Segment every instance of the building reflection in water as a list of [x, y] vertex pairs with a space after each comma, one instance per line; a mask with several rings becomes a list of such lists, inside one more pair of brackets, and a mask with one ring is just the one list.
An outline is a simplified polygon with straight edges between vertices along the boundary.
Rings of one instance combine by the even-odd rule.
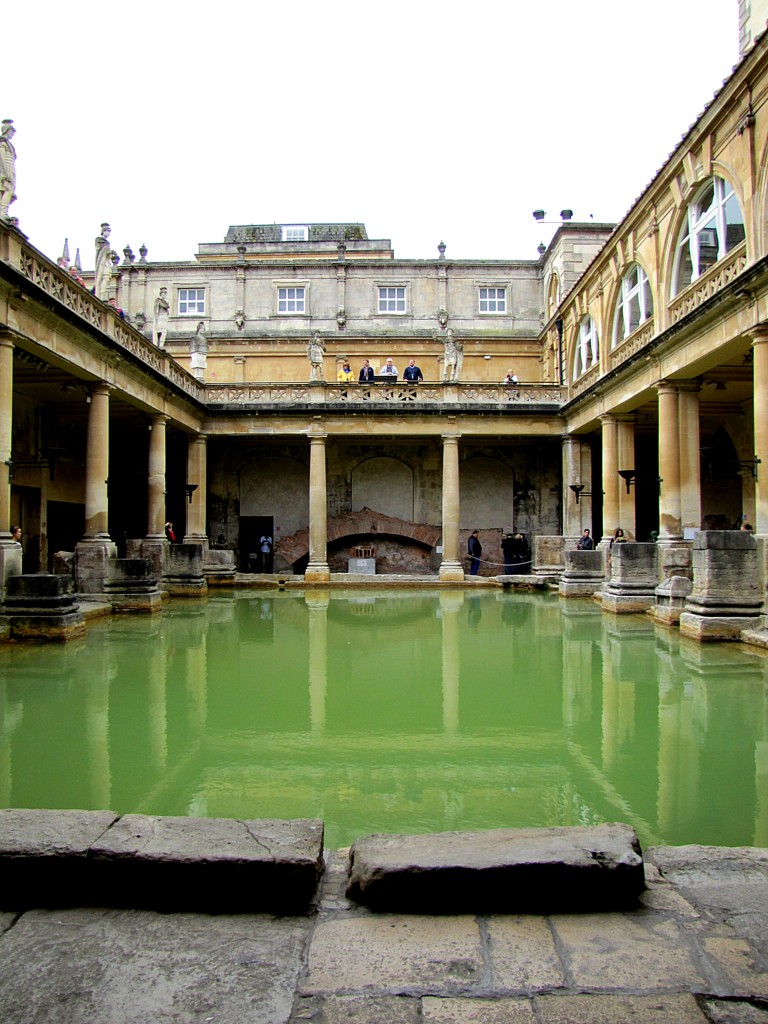
[[768, 658], [725, 644], [697, 644], [640, 616], [605, 616], [593, 602], [504, 592], [317, 591], [216, 594], [207, 601], [173, 602], [161, 615], [99, 624], [76, 646], [0, 650], [0, 797], [4, 806], [107, 807], [120, 812], [326, 818], [331, 845], [345, 843], [366, 832], [628, 821], [649, 842], [768, 845]]

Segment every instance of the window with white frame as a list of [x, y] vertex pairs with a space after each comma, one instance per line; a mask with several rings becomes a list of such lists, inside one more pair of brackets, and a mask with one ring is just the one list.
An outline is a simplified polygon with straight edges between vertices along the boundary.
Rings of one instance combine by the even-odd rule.
[[644, 322], [653, 316], [653, 302], [649, 280], [640, 264], [632, 264], [622, 279], [615, 315], [612, 346], [617, 346]]
[[306, 310], [305, 307], [305, 286], [279, 286], [277, 298], [278, 299], [277, 308], [279, 314], [304, 314]]
[[378, 291], [378, 311], [381, 313], [406, 313], [406, 286], [379, 286]]
[[744, 218], [737, 199], [730, 185], [722, 178], [712, 177], [699, 191], [687, 209], [686, 218], [677, 243], [672, 281], [673, 295], [677, 294], [700, 276], [745, 238]]
[[307, 225], [282, 225], [282, 241], [307, 241], [309, 232]]
[[482, 314], [503, 314], [507, 312], [506, 287], [479, 287], [479, 312]]
[[179, 288], [178, 293], [178, 315], [182, 316], [191, 315], [205, 315], [205, 289], [201, 288]]
[[588, 315], [580, 322], [573, 364], [573, 380], [577, 379], [599, 361], [599, 342], [597, 328], [593, 318]]

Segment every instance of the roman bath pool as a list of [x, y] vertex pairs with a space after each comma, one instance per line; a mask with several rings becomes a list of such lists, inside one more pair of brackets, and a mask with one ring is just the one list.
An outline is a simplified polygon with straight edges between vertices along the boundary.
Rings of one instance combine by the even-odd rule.
[[0, 806], [97, 809], [167, 815], [324, 818], [327, 846], [337, 848], [373, 831], [406, 832], [623, 821], [634, 825], [643, 844], [768, 845], [768, 657], [738, 644], [699, 645], [638, 616], [604, 616], [592, 602], [496, 590], [368, 590], [215, 592], [205, 601], [172, 601], [156, 616], [115, 616], [90, 624], [86, 638], [66, 645], [8, 645], [0, 649]]

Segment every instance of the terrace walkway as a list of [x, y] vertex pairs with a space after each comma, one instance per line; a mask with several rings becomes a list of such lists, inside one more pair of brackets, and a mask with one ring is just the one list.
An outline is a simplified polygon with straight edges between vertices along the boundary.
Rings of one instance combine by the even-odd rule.
[[768, 850], [660, 846], [644, 853], [649, 887], [637, 912], [549, 916], [439, 916], [376, 914], [345, 900], [346, 860], [341, 854], [330, 854], [316, 911], [306, 916], [166, 914], [138, 910], [76, 909], [0, 913], [0, 1018], [4, 1024], [204, 1024], [470, 1024], [621, 1024], [757, 1024], [768, 1020]]

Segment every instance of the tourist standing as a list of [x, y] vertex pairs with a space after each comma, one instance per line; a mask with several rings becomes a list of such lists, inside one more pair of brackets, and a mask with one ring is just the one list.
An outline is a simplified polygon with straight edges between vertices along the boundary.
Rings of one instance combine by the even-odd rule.
[[468, 553], [470, 557], [470, 575], [477, 575], [479, 570], [482, 552], [482, 546], [479, 538], [479, 534], [478, 530], [474, 530], [468, 540]]
[[411, 359], [404, 372], [403, 379], [411, 383], [423, 382], [423, 377], [422, 372], [415, 362], [415, 359]]

